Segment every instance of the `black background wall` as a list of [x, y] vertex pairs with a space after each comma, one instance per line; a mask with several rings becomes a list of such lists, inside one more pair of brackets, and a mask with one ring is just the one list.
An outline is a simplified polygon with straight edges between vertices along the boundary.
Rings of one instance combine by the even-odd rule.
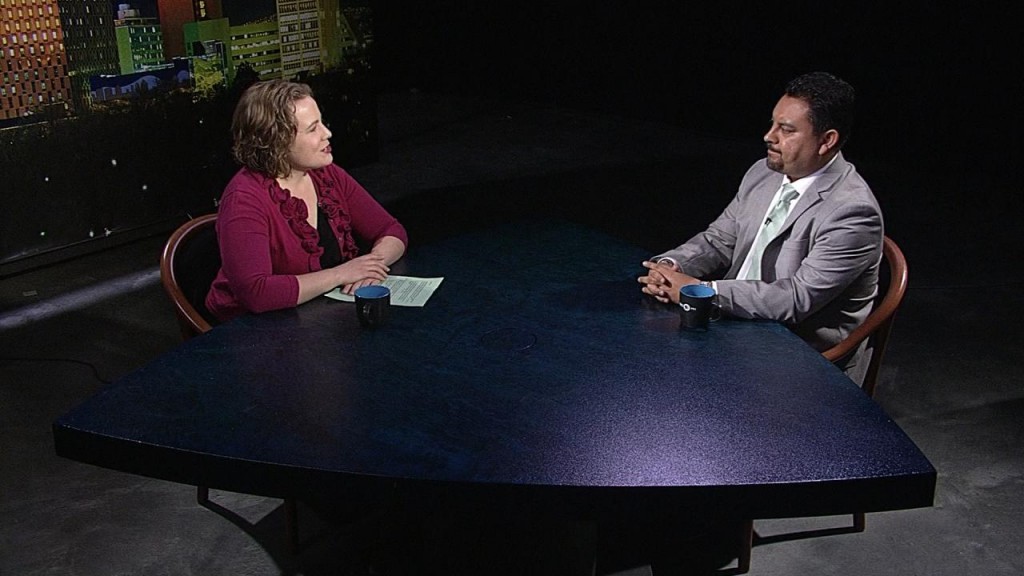
[[[1016, 223], [1024, 213], [1015, 167], [1021, 158], [1021, 37], [1010, 1], [966, 6], [895, 3], [885, 7], [853, 2], [725, 2], [570, 0], [423, 0], [415, 2], [372, 2], [375, 34], [374, 77], [378, 90], [421, 89], [535, 102], [674, 124], [687, 131], [732, 137], [748, 146], [752, 159], [761, 153], [760, 138], [784, 83], [797, 74], [816, 69], [831, 71], [849, 80], [858, 90], [858, 120], [846, 152], [871, 183], [885, 210], [888, 230], [899, 239], [918, 271], [925, 264], [933, 277], [974, 278], [989, 276], [999, 262], [998, 281], [1020, 281], [1024, 241]], [[70, 239], [39, 231], [60, 231], [88, 246], [108, 228], [119, 231], [117, 215], [155, 195], [182, 204], [182, 194], [193, 194], [207, 211], [233, 165], [226, 159], [226, 147], [220, 143], [216, 158], [198, 162], [165, 157], [167, 134], [127, 146], [174, 176], [130, 183], [127, 197], [113, 174], [127, 170], [124, 160], [115, 166], [105, 157], [87, 163], [102, 177], [60, 167], [97, 153], [99, 146], [71, 150], [45, 145], [30, 167], [11, 170], [0, 232], [0, 250], [9, 257], [21, 246], [66, 246]], [[71, 224], [45, 227], [34, 221], [58, 216]], [[144, 204], [163, 217], [170, 211], [162, 203]], [[211, 134], [224, 134], [223, 128], [205, 124]], [[722, 178], [732, 183], [741, 175], [730, 173]], [[85, 191], [86, 184], [99, 187], [100, 193]], [[13, 267], [0, 263], [0, 276]], [[211, 183], [196, 187], [203, 176]], [[226, 121], [224, 112], [210, 116]]]
[[[384, 89], [408, 87], [536, 101], [545, 104], [592, 110], [677, 124], [687, 130], [750, 139], [754, 152], [786, 80], [810, 70], [828, 70], [850, 81], [858, 90], [858, 119], [846, 152], [870, 178], [886, 209], [888, 226], [936, 276], [973, 277], [992, 273], [991, 262], [1021, 262], [1022, 244], [1016, 223], [1024, 213], [1013, 168], [1020, 161], [1021, 43], [1008, 3], [966, 6], [892, 4], [885, 7], [853, 2], [778, 3], [722, 3], [645, 0], [634, 2], [432, 0], [410, 3], [381, 2], [375, 8], [378, 71]], [[1017, 266], [1003, 266], [998, 279], [1020, 281]]]

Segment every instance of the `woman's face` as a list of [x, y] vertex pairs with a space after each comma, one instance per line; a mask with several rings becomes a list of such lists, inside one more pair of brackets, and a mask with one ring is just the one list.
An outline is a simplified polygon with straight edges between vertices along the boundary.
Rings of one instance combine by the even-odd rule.
[[295, 136], [289, 149], [287, 158], [292, 170], [306, 171], [327, 166], [333, 162], [329, 139], [332, 135], [331, 131], [323, 124], [320, 111], [314, 99], [310, 97], [305, 97], [294, 102], [295, 109], [296, 131]]

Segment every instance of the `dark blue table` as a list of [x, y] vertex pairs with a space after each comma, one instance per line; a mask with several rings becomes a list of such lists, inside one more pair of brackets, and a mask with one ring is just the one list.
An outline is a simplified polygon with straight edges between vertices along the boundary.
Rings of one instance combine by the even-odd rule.
[[605, 499], [637, 498], [654, 506], [711, 507], [750, 519], [913, 508], [932, 505], [936, 475], [934, 468], [898, 426], [837, 369], [783, 327], [772, 324], [721, 320], [705, 333], [680, 332], [676, 311], [643, 298], [635, 280], [646, 252], [596, 231], [569, 224], [533, 222], [464, 235], [414, 249], [395, 273], [446, 278], [425, 308], [392, 308], [391, 323], [377, 330], [360, 329], [352, 305], [322, 298], [296, 309], [241, 318], [187, 342], [110, 386], [57, 420], [53, 428], [57, 454], [78, 461], [173, 481], [278, 497], [337, 492], [354, 483], [399, 482], [411, 487], [517, 492], [585, 505]]

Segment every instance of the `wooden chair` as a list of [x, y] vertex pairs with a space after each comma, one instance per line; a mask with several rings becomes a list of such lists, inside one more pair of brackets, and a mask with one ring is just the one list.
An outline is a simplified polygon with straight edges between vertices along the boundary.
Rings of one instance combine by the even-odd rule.
[[217, 322], [207, 310], [204, 303], [206, 294], [219, 269], [221, 263], [215, 228], [217, 214], [209, 214], [189, 220], [179, 227], [166, 242], [160, 260], [161, 279], [163, 287], [174, 305], [183, 340], [208, 332]]
[[[862, 389], [870, 398], [874, 396], [881, 364], [883, 360], [896, 312], [905, 296], [908, 283], [908, 268], [904, 254], [891, 238], [886, 235], [883, 239], [883, 259], [888, 265], [888, 286], [865, 321], [845, 339], [821, 354], [832, 363], [854, 352], [866, 339], [872, 352]], [[834, 534], [863, 532], [865, 528], [865, 516], [863, 512], [853, 513], [852, 525], [843, 527], [786, 534], [757, 539], [763, 543], [774, 542]], [[742, 574], [749, 571], [754, 536], [753, 521], [747, 521], [741, 530], [741, 549], [735, 574]]]
[[823, 352], [824, 357], [833, 362], [845, 357], [856, 349], [863, 341], [868, 340], [872, 352], [862, 388], [867, 395], [873, 398], [880, 368], [886, 349], [896, 312], [904, 297], [908, 282], [908, 272], [907, 263], [903, 253], [893, 240], [886, 236], [883, 240], [883, 258], [888, 264], [888, 288], [867, 319], [845, 339], [833, 347]]
[[[160, 260], [161, 279], [163, 287], [174, 306], [182, 336], [186, 340], [209, 331], [218, 322], [206, 308], [204, 303], [207, 292], [221, 265], [221, 261], [215, 226], [217, 214], [210, 214], [191, 219], [180, 226], [170, 237], [164, 247]], [[297, 516], [297, 507], [294, 499], [286, 498], [284, 502], [286, 541], [290, 552], [295, 553], [298, 547]], [[207, 508], [224, 510], [209, 501], [209, 487], [197, 486], [197, 502]]]

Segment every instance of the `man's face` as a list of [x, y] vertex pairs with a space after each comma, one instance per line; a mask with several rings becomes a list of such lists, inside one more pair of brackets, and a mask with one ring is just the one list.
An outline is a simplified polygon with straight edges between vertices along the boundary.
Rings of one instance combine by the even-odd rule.
[[767, 147], [766, 165], [772, 170], [785, 174], [793, 181], [815, 172], [827, 162], [830, 157], [826, 155], [831, 147], [825, 145], [826, 139], [824, 135], [816, 134], [810, 120], [808, 104], [804, 100], [784, 95], [773, 109], [771, 129], [763, 136]]

